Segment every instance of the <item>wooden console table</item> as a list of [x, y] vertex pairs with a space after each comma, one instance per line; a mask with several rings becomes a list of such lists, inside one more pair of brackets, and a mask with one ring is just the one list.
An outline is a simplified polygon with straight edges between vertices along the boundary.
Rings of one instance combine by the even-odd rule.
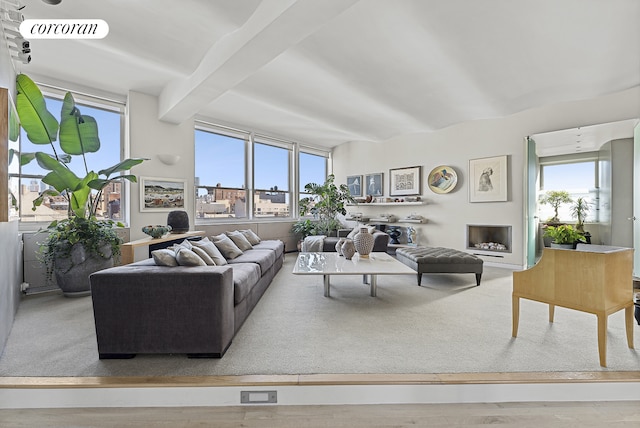
[[577, 250], [572, 250], [545, 248], [542, 257], [536, 266], [524, 271], [513, 273], [512, 313], [513, 317], [512, 336], [517, 337], [519, 317], [519, 299], [524, 298], [549, 304], [549, 322], [553, 322], [555, 305], [595, 314], [597, 318], [598, 342], [600, 365], [606, 367], [607, 321], [608, 315], [624, 309], [627, 341], [629, 348], [633, 348], [633, 249], [628, 248], [579, 244]]
[[121, 264], [128, 264], [134, 262], [134, 252], [136, 247], [148, 247], [154, 244], [176, 240], [181, 240], [196, 236], [205, 236], [205, 231], [191, 231], [193, 232], [179, 233], [174, 234], [170, 233], [160, 238], [154, 238], [148, 237], [122, 244], [121, 249]]

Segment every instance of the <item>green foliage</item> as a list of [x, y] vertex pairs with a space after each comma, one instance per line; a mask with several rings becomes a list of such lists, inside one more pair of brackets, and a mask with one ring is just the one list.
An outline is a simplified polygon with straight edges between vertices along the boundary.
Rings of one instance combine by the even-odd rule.
[[291, 231], [299, 237], [299, 239], [303, 239], [311, 235], [315, 235], [316, 223], [308, 219], [303, 219], [305, 220], [300, 220], [296, 222], [292, 225]]
[[552, 190], [546, 192], [539, 197], [539, 203], [543, 204], [547, 204], [551, 205], [554, 210], [554, 216], [547, 221], [551, 222], [559, 223], [558, 210], [560, 205], [564, 203], [569, 203], [573, 202], [568, 192], [561, 190]]
[[549, 226], [545, 228], [544, 236], [551, 237], [552, 241], [558, 244], [572, 244], [579, 241], [583, 238], [583, 234], [581, 233], [570, 225], [560, 225], [558, 226]]
[[590, 209], [590, 204], [587, 199], [583, 197], [578, 197], [571, 207], [571, 217], [577, 219], [576, 227], [578, 231], [584, 233], [584, 222]]
[[[19, 74], [16, 78], [17, 95], [16, 100], [16, 107], [21, 125], [32, 143], [38, 145], [51, 145], [53, 155], [44, 152], [20, 153], [20, 164], [24, 166], [35, 159], [42, 168], [48, 171], [42, 181], [52, 187], [42, 192], [33, 202], [33, 210], [42, 204], [46, 196], [63, 196], [67, 201], [69, 206], [67, 219], [53, 222], [47, 227], [48, 237], [41, 245], [40, 254], [41, 259], [46, 265], [48, 279], [56, 268], [57, 259], [70, 256], [72, 247], [76, 244], [82, 244], [87, 251], [88, 256], [105, 256], [107, 246], [115, 257], [119, 256], [121, 241], [114, 228], [114, 224], [123, 228], [123, 223], [116, 223], [110, 220], [97, 220], [96, 214], [104, 188], [114, 181], [125, 179], [135, 183], [138, 179], [133, 175], [119, 175], [119, 173], [128, 170], [145, 159], [128, 159], [96, 173], [88, 168], [85, 154], [99, 152], [100, 146], [97, 123], [93, 117], [81, 114], [71, 93], [66, 94], [62, 105], [60, 122], [47, 110], [45, 100], [39, 88], [27, 75]], [[85, 177], [79, 177], [67, 166], [74, 156], [81, 156], [85, 171]], [[54, 144], [59, 138], [59, 148]], [[67, 270], [74, 266], [72, 262]]]
[[331, 173], [323, 184], [309, 183], [305, 185], [305, 193], [312, 195], [301, 199], [299, 205], [300, 216], [310, 213], [318, 219], [316, 230], [317, 233], [329, 235], [331, 231], [339, 229], [341, 224], [337, 217], [338, 214], [346, 215], [345, 203], [355, 203], [355, 201], [345, 183], [338, 186], [334, 184], [335, 177]]
[[[121, 254], [120, 246], [123, 240], [117, 235], [114, 225], [125, 226], [110, 220], [103, 220], [87, 219], [79, 217], [73, 217], [53, 222], [47, 227], [47, 237], [40, 250], [39, 257], [46, 267], [47, 280], [51, 280], [54, 272], [58, 266], [57, 259], [68, 258], [74, 245], [79, 244], [83, 245], [88, 254], [105, 258], [113, 256], [116, 260]], [[71, 263], [65, 265], [66, 269], [63, 273], [75, 266]]]

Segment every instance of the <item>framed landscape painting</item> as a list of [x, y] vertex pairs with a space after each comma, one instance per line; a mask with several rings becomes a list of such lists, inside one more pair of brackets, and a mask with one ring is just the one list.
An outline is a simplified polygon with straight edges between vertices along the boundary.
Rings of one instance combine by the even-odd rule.
[[178, 179], [159, 178], [147, 177], [140, 177], [140, 211], [170, 211], [178, 209], [184, 209], [186, 206], [186, 180]]
[[351, 196], [356, 197], [362, 197], [362, 175], [355, 175], [353, 176], [347, 176], [347, 186], [349, 190]]
[[413, 167], [390, 169], [390, 176], [389, 180], [390, 188], [390, 196], [420, 195], [421, 172], [421, 168], [420, 166]]
[[508, 184], [507, 163], [507, 155], [477, 159], [473, 159], [469, 161], [469, 202], [486, 202], [507, 201], [507, 188]]

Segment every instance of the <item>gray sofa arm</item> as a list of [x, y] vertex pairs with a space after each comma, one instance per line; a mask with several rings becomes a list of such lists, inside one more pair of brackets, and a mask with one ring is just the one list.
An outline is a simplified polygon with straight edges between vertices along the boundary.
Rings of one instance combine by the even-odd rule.
[[96, 272], [90, 276], [97, 342], [100, 358], [127, 358], [139, 353], [184, 353], [198, 356], [221, 357], [229, 346], [234, 334], [234, 290], [232, 270], [229, 266], [165, 267], [150, 265], [127, 265]]

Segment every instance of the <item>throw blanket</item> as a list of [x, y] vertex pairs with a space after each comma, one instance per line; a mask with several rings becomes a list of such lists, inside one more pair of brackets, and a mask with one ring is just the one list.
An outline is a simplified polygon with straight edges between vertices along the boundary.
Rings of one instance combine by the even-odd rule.
[[309, 236], [305, 238], [302, 244], [302, 252], [323, 252], [323, 246], [325, 235], [312, 235], [314, 236]]

